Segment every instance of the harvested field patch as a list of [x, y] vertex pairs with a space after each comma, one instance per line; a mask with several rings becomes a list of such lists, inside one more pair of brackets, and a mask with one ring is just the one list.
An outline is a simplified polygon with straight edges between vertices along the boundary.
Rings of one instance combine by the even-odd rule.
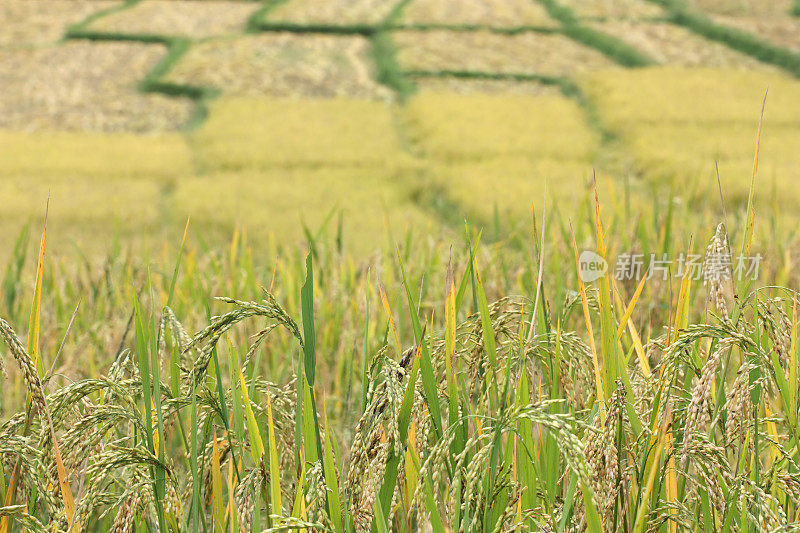
[[193, 105], [189, 100], [137, 93], [137, 84], [165, 53], [164, 46], [127, 42], [70, 41], [62, 44], [34, 49], [0, 50], [0, 84], [4, 88], [0, 95], [0, 127], [27, 131], [51, 129], [94, 131], [126, 131], [143, 132], [178, 129], [188, 119]]
[[663, 8], [647, 0], [560, 0], [561, 4], [572, 10], [577, 17], [588, 19], [650, 19], [665, 16], [665, 12]]
[[336, 26], [359, 25], [377, 25], [385, 20], [395, 6], [395, 2], [383, 0], [342, 0], [338, 1], [322, 0], [290, 0], [270, 10], [266, 18], [266, 23], [287, 23], [299, 25], [325, 25]]
[[399, 23], [409, 25], [471, 25], [503, 28], [528, 26], [548, 28], [558, 27], [559, 23], [550, 17], [543, 5], [527, 0], [471, 0], [459, 3], [448, 0], [413, 0], [404, 9]]
[[800, 53], [800, 18], [787, 16], [779, 17], [749, 17], [713, 16], [714, 21], [722, 25], [735, 28], [752, 34], [763, 40], [776, 46], [785, 48]]
[[562, 90], [556, 85], [532, 81], [523, 81], [496, 79], [466, 78], [446, 76], [420, 76], [411, 78], [419, 92], [467, 94], [519, 94], [542, 95], [560, 95]]
[[774, 68], [733, 50], [722, 44], [708, 40], [696, 35], [686, 28], [662, 22], [620, 21], [592, 22], [590, 27], [615, 37], [638, 49], [661, 64], [671, 64], [687, 66], [704, 66], [726, 68], [753, 69], [770, 69]]
[[522, 226], [529, 224], [531, 214], [532, 202], [540, 202], [544, 194], [545, 181], [548, 185], [548, 198], [555, 198], [558, 202], [575, 204], [584, 199], [591, 189], [592, 165], [585, 162], [522, 156], [510, 156], [467, 162], [437, 162], [431, 165], [430, 172], [433, 182], [443, 189], [450, 198], [465, 208], [468, 213], [474, 214], [485, 220], [493, 220], [496, 208], [502, 217]]
[[562, 96], [505, 95], [500, 96], [443, 94], [423, 93], [412, 99], [405, 110], [405, 124], [410, 138], [424, 156], [447, 160], [476, 159], [500, 156], [524, 156], [585, 161], [591, 161], [599, 145], [598, 136], [586, 125], [582, 112], [575, 102]]
[[766, 1], [760, 0], [685, 0], [686, 4], [692, 9], [699, 12], [709, 14], [738, 15], [768, 16], [772, 15], [785, 16], [791, 12], [794, 4], [793, 0], [770, 0]]
[[99, 18], [89, 26], [88, 30], [126, 34], [141, 34], [179, 36], [194, 38], [212, 37], [240, 32], [245, 29], [248, 17], [258, 8], [258, 4], [249, 1], [211, 0], [200, 1], [184, 0], [147, 0], [127, 9]]
[[2, 29], [0, 33], [0, 47], [25, 47], [52, 43], [62, 38], [68, 27], [81, 21], [91, 14], [115, 6], [123, 4], [121, 0], [1, 0], [0, 5], [0, 25]]
[[511, 35], [506, 35], [485, 31], [449, 31], [445, 30], [425, 31], [403, 30], [391, 34], [398, 50], [397, 59], [402, 68], [408, 70], [433, 71], [460, 70], [512, 74], [533, 74], [557, 76], [569, 74], [578, 71], [613, 65], [611, 61], [598, 51], [583, 46], [560, 34], [547, 34], [528, 32]]
[[390, 90], [373, 80], [369, 55], [370, 45], [367, 39], [360, 36], [317, 35], [282, 33], [267, 33], [236, 38], [207, 41], [194, 45], [167, 76], [168, 80], [178, 83], [207, 85], [216, 87], [231, 95], [253, 95], [319, 97], [346, 96], [388, 100], [391, 96]]
[[188, 175], [191, 171], [191, 156], [185, 140], [180, 134], [137, 135], [131, 134], [108, 134], [65, 132], [47, 132], [29, 133], [0, 131], [0, 144], [4, 152], [15, 156], [0, 158], [0, 180], [25, 176], [29, 178], [42, 177], [84, 178], [105, 182], [136, 178], [167, 182]]
[[205, 170], [302, 166], [339, 165], [370, 166], [396, 166], [405, 160], [394, 127], [393, 111], [387, 103], [350, 99], [230, 98], [223, 98], [212, 103], [208, 119], [196, 134], [195, 141], [199, 159]]
[[[343, 234], [345, 246], [352, 252], [369, 253], [384, 242], [389, 223], [402, 232], [395, 237], [402, 239], [407, 229], [414, 228], [418, 233], [435, 232], [441, 226], [410, 201], [410, 190], [397, 172], [385, 169], [357, 167], [272, 169], [252, 172], [214, 174], [180, 182], [174, 194], [174, 211], [179, 221], [189, 215], [220, 234], [228, 234], [236, 226], [246, 229], [251, 236], [271, 235], [281, 244], [303, 246], [302, 220], [313, 231], [317, 231], [332, 210], [341, 211], [343, 219]], [[328, 227], [328, 236], [336, 232], [337, 216]]]

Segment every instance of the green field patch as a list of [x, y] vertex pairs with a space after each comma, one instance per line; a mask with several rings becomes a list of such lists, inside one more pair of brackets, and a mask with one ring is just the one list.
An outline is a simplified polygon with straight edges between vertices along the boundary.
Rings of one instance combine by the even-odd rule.
[[203, 38], [244, 32], [249, 18], [257, 9], [258, 5], [251, 1], [207, 0], [202, 2], [183, 0], [148, 0], [134, 4], [130, 9], [121, 10], [99, 18], [86, 26], [86, 31], [126, 34], [141, 34], [175, 36], [194, 38]]
[[501, 156], [524, 156], [583, 161], [592, 161], [599, 147], [599, 136], [586, 125], [582, 111], [576, 102], [561, 95], [526, 95], [522, 94], [486, 95], [477, 94], [465, 95], [423, 92], [411, 99], [404, 111], [406, 131], [418, 151], [425, 156], [445, 160], [477, 159]]
[[395, 131], [392, 107], [388, 103], [351, 99], [251, 98], [221, 98], [212, 102], [208, 119], [193, 137], [198, 159], [204, 170], [301, 166], [330, 166], [345, 165], [391, 167], [406, 164], [408, 157], [403, 152]]
[[193, 45], [165, 77], [164, 81], [180, 84], [197, 84], [215, 87], [229, 95], [251, 95], [325, 97], [344, 96], [383, 99], [391, 98], [391, 91], [373, 79], [369, 40], [357, 35], [320, 35], [279, 32], [205, 41]]

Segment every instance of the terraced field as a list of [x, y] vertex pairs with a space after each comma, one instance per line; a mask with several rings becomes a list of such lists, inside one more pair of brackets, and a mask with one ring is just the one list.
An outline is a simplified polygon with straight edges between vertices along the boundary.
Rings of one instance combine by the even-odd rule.
[[[715, 161], [728, 196], [742, 198], [753, 155], [755, 131], [764, 90], [770, 86], [762, 148], [762, 179], [769, 180], [780, 204], [797, 205], [800, 132], [793, 108], [800, 95], [800, 22], [793, 2], [626, 0], [416, 0], [255, 1], [235, 0], [3, 0], [0, 9], [0, 140], [0, 185], [7, 208], [0, 214], [0, 235], [10, 238], [28, 218], [39, 216], [49, 190], [53, 230], [90, 247], [129, 225], [179, 233], [187, 216], [221, 234], [238, 225], [287, 245], [305, 238], [299, 220], [314, 228], [341, 216], [353, 247], [367, 252], [381, 237], [370, 222], [378, 211], [426, 231], [456, 231], [464, 216], [486, 223], [500, 213], [509, 226], [529, 218], [531, 203], [540, 201], [547, 180], [549, 197], [582, 198], [595, 174], [607, 192], [626, 187], [634, 196], [677, 188], [691, 201], [715, 189]], [[115, 206], [131, 206], [120, 225]]]

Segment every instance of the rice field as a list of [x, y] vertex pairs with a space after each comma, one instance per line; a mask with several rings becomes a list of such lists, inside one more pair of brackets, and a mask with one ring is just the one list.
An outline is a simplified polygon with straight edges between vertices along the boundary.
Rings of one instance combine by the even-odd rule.
[[0, 47], [7, 48], [25, 48], [45, 45], [54, 43], [62, 37], [66, 27], [79, 22], [91, 14], [122, 5], [122, 0], [4, 0], [0, 6], [0, 20], [3, 24], [3, 31], [0, 35]]
[[737, 17], [720, 15], [713, 18], [718, 23], [750, 33], [776, 46], [800, 53], [800, 19], [796, 17], [785, 16], [777, 17], [760, 16], [756, 17]]
[[139, 132], [143, 133], [178, 129], [191, 113], [191, 101], [156, 94], [140, 94], [136, 89], [138, 83], [167, 52], [163, 45], [123, 42], [70, 41], [65, 43], [30, 49], [0, 49], [0, 80], [4, 88], [0, 96], [0, 128], [25, 131], [60, 130], [107, 132]]
[[771, 0], [767, 2], [760, 2], [756, 0], [687, 0], [688, 6], [700, 12], [708, 14], [733, 15], [742, 16], [785, 16], [790, 14], [794, 5], [792, 0]]
[[[601, 109], [613, 109], [615, 102], [629, 102], [624, 112], [603, 116], [604, 121], [622, 138], [641, 167], [641, 173], [654, 179], [668, 179], [680, 183], [695, 175], [707, 184], [715, 181], [715, 162], [719, 162], [720, 176], [728, 195], [741, 201], [747, 197], [749, 189], [745, 178], [752, 170], [752, 158], [746, 155], [746, 146], [753, 146], [753, 115], [760, 107], [755, 95], [761, 91], [763, 82], [770, 82], [770, 100], [776, 104], [787, 103], [786, 111], [767, 115], [769, 130], [763, 133], [760, 149], [762, 158], [761, 173], [765, 189], [774, 190], [778, 202], [791, 207], [796, 205], [795, 171], [792, 162], [796, 156], [798, 116], [789, 103], [800, 90], [797, 82], [781, 76], [765, 77], [752, 73], [741, 73], [727, 77], [711, 72], [681, 70], [674, 68], [635, 78], [619, 72], [589, 75], [582, 84]], [[697, 94], [714, 94], [714, 100], [698, 103]], [[650, 102], [632, 98], [636, 94], [649, 94]]]
[[259, 8], [256, 3], [247, 1], [215, 0], [207, 0], [200, 2], [189, 0], [149, 0], [135, 4], [131, 7], [100, 18], [88, 26], [89, 31], [93, 31], [122, 34], [157, 35], [177, 36], [196, 39], [242, 33], [245, 29], [248, 18]]
[[638, 20], [656, 19], [665, 16], [664, 10], [659, 6], [646, 0], [562, 0], [561, 4], [571, 10], [575, 16], [581, 19]]
[[402, 69], [409, 71], [467, 71], [506, 74], [523, 74], [549, 76], [559, 76], [578, 71], [607, 67], [614, 64], [598, 51], [581, 45], [560, 34], [527, 32], [509, 35], [484, 30], [472, 31], [454, 31], [442, 30], [426, 31], [403, 30], [392, 33], [392, 39], [397, 49], [397, 61]]
[[562, 96], [492, 95], [421, 94], [409, 103], [404, 117], [408, 137], [418, 152], [433, 159], [458, 160], [481, 159], [489, 157], [527, 155], [534, 158], [575, 159], [591, 162], [599, 147], [598, 135], [586, 125], [582, 111], [575, 102]]
[[[394, 118], [392, 108], [384, 102], [366, 102], [348, 98], [323, 100], [291, 98], [258, 99], [248, 98], [221, 98], [213, 103], [209, 120], [192, 137], [193, 146], [197, 149], [200, 165], [205, 170], [304, 166], [311, 167], [344, 165], [390, 167], [398, 164], [408, 157], [402, 149], [398, 135], [393, 126]], [[297, 135], [309, 129], [314, 131], [314, 135]]]
[[695, 35], [689, 29], [663, 22], [657, 22], [622, 20], [595, 22], [589, 26], [607, 34], [614, 36], [640, 50], [660, 64], [691, 66], [697, 66], [752, 70], [770, 67], [750, 57], [729, 48], [723, 44], [714, 42]]
[[439, 25], [448, 26], [473, 26], [503, 28], [526, 27], [548, 28], [552, 29], [557, 27], [558, 23], [548, 15], [547, 11], [543, 5], [524, 0], [473, 0], [464, 4], [457, 4], [443, 0], [414, 0], [402, 12], [401, 24], [413, 26]]
[[313, 26], [317, 25], [328, 26], [366, 25], [376, 26], [384, 21], [391, 13], [394, 7], [393, 3], [380, 0], [346, 0], [334, 2], [323, 0], [298, 0], [281, 3], [269, 10], [264, 21], [267, 25], [274, 24], [289, 24], [301, 26]]
[[416, 533], [536, 531], [641, 533], [788, 531], [800, 530], [798, 286], [800, 181], [800, 57], [793, 41], [792, 2], [599, 0], [331, 1], [150, 0], [0, 0], [0, 320], [0, 532], [255, 532]]
[[373, 68], [368, 60], [369, 42], [361, 36], [315, 35], [311, 36], [286, 32], [244, 36], [233, 38], [205, 41], [192, 46], [186, 54], [178, 60], [165, 79], [171, 82], [181, 84], [207, 85], [217, 88], [229, 95], [242, 96], [263, 95], [272, 96], [329, 97], [356, 97], [370, 99], [387, 99], [391, 94], [387, 88], [377, 83], [373, 76]]

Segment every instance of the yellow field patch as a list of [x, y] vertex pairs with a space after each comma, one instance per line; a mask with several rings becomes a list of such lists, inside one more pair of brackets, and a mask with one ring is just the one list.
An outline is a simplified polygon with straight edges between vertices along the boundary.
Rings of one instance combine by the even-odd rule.
[[392, 38], [397, 48], [397, 59], [402, 69], [425, 71], [475, 71], [491, 73], [547, 75], [555, 76], [566, 75], [582, 70], [612, 66], [612, 62], [598, 51], [581, 45], [563, 35], [528, 32], [509, 35], [488, 31], [451, 31], [445, 30], [425, 31], [403, 30], [392, 33]]
[[309, 34], [298, 34], [287, 32], [278, 32], [205, 41], [194, 44], [167, 75], [167, 80], [175, 83], [214, 86], [229, 95], [259, 95], [305, 97], [331, 97], [342, 96], [381, 99], [391, 99], [391, 91], [374, 80], [369, 41], [362, 36]]
[[203, 170], [305, 166], [367, 165], [389, 167], [396, 166], [405, 160], [395, 129], [393, 111], [389, 104], [371, 101], [346, 99], [232, 98], [223, 98], [212, 103], [208, 119], [194, 137], [194, 146]]
[[792, 102], [800, 98], [800, 83], [784, 77], [732, 71], [705, 71], [673, 69], [642, 70], [638, 76], [616, 73], [594, 73], [582, 79], [582, 86], [598, 109], [604, 123], [610, 126], [633, 156], [644, 177], [650, 180], [674, 180], [676, 184], [689, 183], [708, 188], [716, 184], [714, 162], [719, 160], [720, 176], [726, 198], [744, 201], [749, 190], [761, 103], [766, 85], [770, 87], [761, 139], [759, 174], [768, 183], [767, 190], [776, 189], [780, 204], [800, 206], [800, 187], [796, 186], [800, 164], [800, 114]]
[[733, 70], [677, 67], [672, 66], [631, 70], [621, 69], [588, 73], [581, 76], [581, 87], [600, 107], [604, 123], [614, 126], [629, 122], [668, 123], [673, 122], [706, 123], [734, 121], [753, 125], [757, 123], [765, 90], [770, 87], [765, 120], [768, 125], [784, 124], [791, 125], [800, 122], [800, 108], [796, 105], [800, 95], [800, 82], [784, 74]]
[[201, 2], [181, 0], [147, 0], [132, 7], [97, 19], [89, 26], [88, 30], [129, 34], [142, 34], [171, 35], [198, 38], [216, 36], [240, 32], [244, 31], [248, 17], [258, 8], [258, 4], [247, 1], [222, 1], [208, 0]]
[[159, 181], [174, 180], [191, 173], [191, 155], [184, 137], [178, 134], [163, 134], [150, 136], [130, 134], [105, 134], [66, 132], [28, 133], [0, 131], [0, 144], [4, 156], [0, 158], [0, 180], [55, 176], [61, 179], [82, 178], [112, 183], [120, 179], [132, 178]]
[[448, 160], [469, 159], [511, 155], [587, 161], [592, 160], [599, 145], [598, 136], [586, 125], [582, 112], [575, 102], [562, 96], [510, 95], [464, 95], [441, 93], [422, 93], [412, 99], [404, 111], [406, 129], [411, 140], [423, 155]]
[[370, 252], [386, 242], [387, 228], [401, 241], [407, 229], [414, 228], [418, 234], [436, 231], [439, 225], [411, 202], [409, 188], [402, 173], [383, 169], [347, 167], [327, 168], [291, 168], [232, 173], [212, 174], [181, 182], [174, 193], [172, 212], [180, 221], [190, 214], [195, 223], [227, 235], [236, 226], [243, 228], [252, 236], [273, 235], [277, 242], [284, 244], [300, 243], [305, 238], [302, 225], [303, 220], [313, 233], [318, 231], [328, 216], [334, 212], [326, 235], [334, 235], [341, 212], [345, 245], [351, 252]]
[[449, 0], [415, 0], [403, 9], [401, 24], [418, 25], [432, 24], [439, 25], [478, 25], [502, 28], [528, 26], [547, 28], [553, 28], [558, 27], [559, 23], [550, 17], [543, 5], [526, 0], [471, 0], [463, 2], [453, 2]]
[[591, 189], [592, 179], [592, 167], [590, 163], [518, 156], [493, 158], [485, 160], [459, 163], [433, 163], [430, 168], [430, 177], [435, 184], [443, 189], [450, 198], [466, 208], [467, 213], [476, 214], [485, 221], [494, 219], [495, 210], [512, 223], [530, 224], [533, 205], [540, 211], [544, 197], [545, 181], [547, 185], [548, 203], [553, 200], [559, 203], [573, 203], [584, 199]]

